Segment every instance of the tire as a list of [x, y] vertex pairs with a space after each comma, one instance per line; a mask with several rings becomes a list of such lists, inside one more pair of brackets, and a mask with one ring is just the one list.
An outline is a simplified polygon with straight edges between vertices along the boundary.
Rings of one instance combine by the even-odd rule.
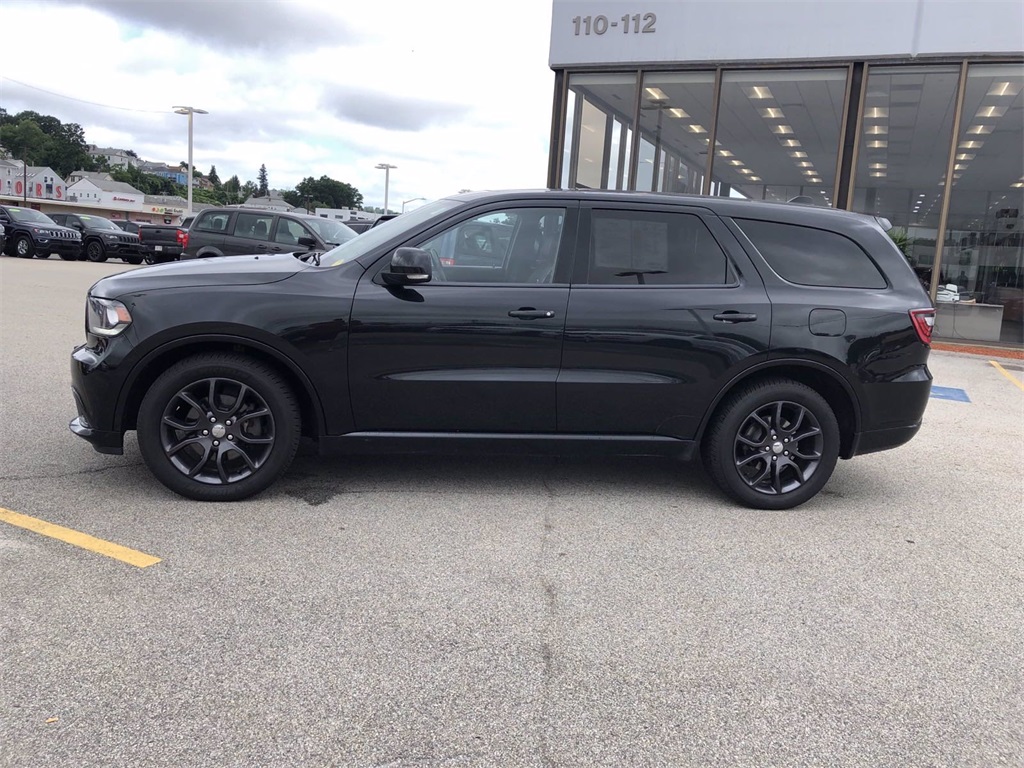
[[73, 254], [75, 255], [64, 253], [60, 253], [59, 258], [64, 261], [76, 261], [80, 260], [80, 256], [77, 254]]
[[706, 470], [716, 485], [729, 497], [751, 508], [773, 510], [789, 509], [807, 502], [822, 489], [832, 474], [838, 458], [840, 433], [835, 414], [825, 399], [810, 387], [788, 379], [774, 378], [745, 386], [729, 396], [722, 406], [705, 440], [703, 457]]
[[160, 482], [177, 494], [200, 501], [234, 501], [250, 497], [271, 485], [291, 464], [299, 444], [301, 421], [296, 398], [281, 376], [270, 367], [243, 355], [212, 353], [186, 358], [165, 371], [148, 390], [142, 402], [137, 421], [138, 442], [145, 463]]
[[85, 246], [85, 256], [88, 261], [96, 263], [101, 263], [107, 261], [107, 255], [103, 243], [98, 240], [90, 240]]
[[13, 252], [18, 258], [32, 258], [35, 253], [35, 247], [30, 237], [26, 235], [18, 235], [15, 240]]
[[143, 263], [143, 257], [139, 256], [132, 256], [130, 257], [124, 257], [123, 260], [127, 263], [133, 265], [138, 265]]

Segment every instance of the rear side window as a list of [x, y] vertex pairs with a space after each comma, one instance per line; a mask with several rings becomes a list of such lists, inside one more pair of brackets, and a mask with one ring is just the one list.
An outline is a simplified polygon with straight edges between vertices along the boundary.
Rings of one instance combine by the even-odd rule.
[[196, 230], [200, 231], [223, 232], [226, 230], [229, 217], [229, 213], [212, 213], [201, 216], [195, 223]]
[[627, 210], [607, 210], [595, 209], [592, 214], [588, 283], [603, 285], [724, 285], [733, 281], [727, 257], [701, 219], [694, 214]]
[[734, 218], [736, 223], [778, 275], [789, 282], [802, 285], [877, 289], [886, 287], [886, 280], [865, 252], [849, 238], [829, 231], [796, 225]]

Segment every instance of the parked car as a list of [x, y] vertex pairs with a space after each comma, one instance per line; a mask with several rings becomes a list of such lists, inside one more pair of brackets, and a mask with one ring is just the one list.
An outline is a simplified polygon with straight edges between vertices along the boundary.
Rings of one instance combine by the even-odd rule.
[[188, 242], [182, 255], [183, 259], [262, 253], [289, 253], [310, 251], [326, 251], [355, 237], [356, 233], [340, 222], [306, 214], [281, 212], [256, 208], [215, 208], [199, 212], [188, 231]]
[[78, 260], [82, 249], [82, 239], [79, 231], [58, 224], [45, 214], [30, 208], [0, 205], [0, 225], [5, 229], [5, 238], [4, 253], [23, 258], [48, 258], [53, 253], [57, 253], [64, 260]]
[[139, 237], [142, 256], [147, 264], [151, 264], [177, 260], [181, 255], [187, 242], [188, 236], [187, 230], [179, 225], [170, 225], [114, 220], [113, 223], [125, 230], [134, 233]]
[[123, 230], [112, 221], [106, 218], [90, 215], [70, 213], [54, 213], [49, 216], [57, 223], [74, 229], [81, 233], [83, 245], [83, 256], [90, 262], [104, 262], [110, 257], [120, 258], [129, 264], [142, 264], [143, 257], [138, 236]]
[[[124, 431], [136, 430], [143, 459], [160, 482], [183, 496], [203, 500], [239, 500], [266, 488], [291, 464], [301, 434], [317, 440], [324, 451], [371, 452], [478, 451], [652, 454], [702, 459], [712, 479], [730, 498], [754, 508], [785, 509], [807, 502], [825, 485], [837, 461], [906, 444], [919, 430], [932, 382], [927, 365], [934, 310], [906, 261], [874, 217], [809, 206], [643, 193], [550, 191], [470, 193], [430, 203], [323, 253], [271, 254], [177, 263], [106, 277], [87, 296], [86, 342], [72, 354], [72, 381], [78, 413], [70, 428], [103, 453], [121, 453]], [[443, 266], [464, 231], [498, 222], [510, 236], [493, 240], [492, 262]]]
[[358, 221], [350, 220], [345, 222], [345, 225], [358, 234], [366, 231], [372, 227], [373, 222], [367, 221]]

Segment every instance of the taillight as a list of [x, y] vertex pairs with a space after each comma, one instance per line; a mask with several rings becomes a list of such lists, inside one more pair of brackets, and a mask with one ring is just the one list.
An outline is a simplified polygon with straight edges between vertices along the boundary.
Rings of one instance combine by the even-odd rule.
[[186, 248], [188, 244], [188, 232], [180, 229], [178, 229], [176, 234], [178, 243], [182, 248]]
[[440, 257], [439, 260], [443, 267], [454, 267], [456, 263], [454, 258], [450, 257]]
[[935, 319], [935, 308], [928, 308], [926, 309], [916, 309], [909, 312], [911, 318], [916, 332], [921, 342], [926, 345], [930, 345]]

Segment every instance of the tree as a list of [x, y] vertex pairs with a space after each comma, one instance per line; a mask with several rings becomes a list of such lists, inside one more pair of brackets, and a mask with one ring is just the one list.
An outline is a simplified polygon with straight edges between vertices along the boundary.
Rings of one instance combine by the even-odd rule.
[[4, 131], [0, 142], [19, 159], [27, 158], [30, 164], [49, 166], [60, 176], [66, 176], [78, 169], [93, 170], [97, 168], [95, 161], [89, 154], [82, 127], [75, 123], [62, 124], [57, 118], [32, 111], [24, 111], [12, 116], [0, 108], [0, 130]]
[[208, 174], [207, 173], [207, 177], [216, 190], [221, 187], [221, 182], [217, 173], [215, 165], [212, 165]]
[[268, 176], [265, 164], [261, 164], [258, 174], [258, 183], [257, 192], [258, 196], [263, 197], [268, 196], [269, 194]]
[[363, 202], [363, 198], [358, 189], [344, 182], [337, 181], [325, 175], [317, 179], [310, 177], [305, 178], [296, 186], [295, 190], [283, 193], [284, 198], [290, 205], [304, 208], [308, 197], [310, 208], [320, 207], [337, 209], [344, 208], [359, 208]]
[[246, 181], [241, 187], [239, 191], [239, 196], [243, 202], [249, 198], [257, 194], [258, 188], [256, 184], [251, 181]]

